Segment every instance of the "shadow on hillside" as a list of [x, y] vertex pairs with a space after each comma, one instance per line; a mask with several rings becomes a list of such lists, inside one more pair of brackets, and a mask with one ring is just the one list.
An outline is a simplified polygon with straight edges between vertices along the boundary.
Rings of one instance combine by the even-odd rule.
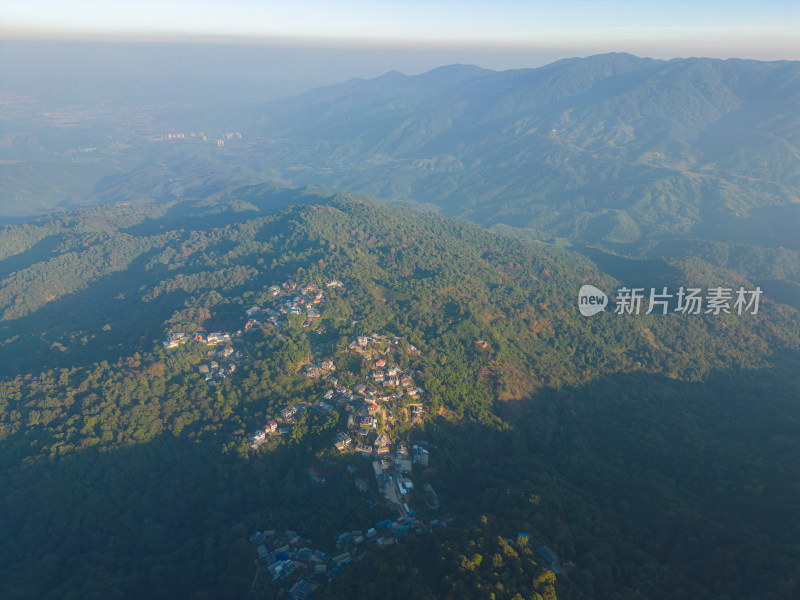
[[[370, 508], [341, 463], [317, 465], [326, 478], [325, 485], [314, 485], [308, 473], [316, 458], [304, 447], [290, 447], [247, 459], [220, 451], [225, 442], [242, 438], [225, 423], [218, 434], [207, 433], [197, 438], [164, 434], [149, 442], [108, 451], [88, 449], [54, 460], [40, 459], [4, 469], [1, 478], [5, 493], [0, 501], [0, 526], [6, 539], [0, 552], [0, 595], [6, 600], [79, 598], [239, 598], [247, 591], [255, 573], [255, 552], [247, 539], [251, 532], [264, 529], [293, 530], [313, 539], [314, 547], [333, 552], [333, 538], [344, 530], [363, 529], [388, 516], [386, 509]], [[26, 451], [22, 435], [0, 443], [4, 463], [10, 463], [12, 454]]]
[[[438, 491], [443, 514], [471, 520], [481, 513], [493, 514], [510, 530], [543, 535], [563, 559], [577, 562], [572, 581], [590, 597], [628, 597], [637, 589], [647, 598], [712, 597], [734, 588], [739, 597], [778, 598], [779, 583], [797, 575], [799, 525], [800, 463], [795, 442], [800, 432], [798, 365], [797, 353], [776, 357], [772, 370], [715, 372], [703, 382], [683, 382], [645, 373], [614, 374], [579, 387], [542, 391], [533, 398], [497, 407], [512, 427], [503, 431], [441, 423], [413, 435], [431, 443], [431, 469], [415, 471], [416, 485], [430, 481]], [[149, 442], [110, 451], [84, 450], [58, 460], [22, 460], [31, 447], [25, 430], [0, 442], [3, 459], [0, 523], [5, 541], [0, 550], [2, 596], [11, 599], [68, 597], [67, 590], [83, 598], [193, 597], [236, 597], [250, 584], [254, 554], [245, 537], [259, 527], [298, 530], [326, 545], [338, 530], [364, 527], [376, 520], [340, 466], [328, 466], [326, 486], [312, 486], [306, 473], [313, 454], [306, 442], [253, 460], [220, 451], [226, 442], [237, 438], [230, 421], [220, 421], [217, 433], [162, 435]], [[419, 507], [424, 520], [441, 516]]]
[[[648, 598], [713, 597], [736, 590], [736, 598], [781, 598], [783, 582], [799, 575], [800, 553], [795, 542], [800, 536], [800, 454], [794, 442], [800, 435], [800, 382], [797, 377], [800, 354], [789, 353], [775, 357], [775, 368], [757, 371], [733, 370], [712, 373], [702, 382], [684, 382], [653, 374], [633, 373], [605, 376], [579, 387], [542, 391], [529, 400], [506, 403], [498, 408], [512, 429], [496, 433], [476, 426], [439, 428], [431, 462], [439, 470], [435, 484], [443, 505], [461, 514], [489, 513], [504, 518], [509, 531], [528, 531], [544, 536], [562, 557], [589, 571], [574, 578], [592, 598], [639, 593]], [[541, 505], [531, 505], [533, 495], [541, 498]]]
[[[291, 207], [324, 204], [334, 196], [334, 191], [312, 186], [301, 188], [286, 188], [273, 184], [258, 184], [238, 187], [223, 191], [206, 200], [189, 200], [176, 204], [169, 209], [166, 214], [155, 219], [149, 219], [144, 222], [120, 231], [136, 236], [147, 236], [174, 230], [208, 231], [245, 222], [258, 217], [266, 217]], [[287, 222], [290, 217], [285, 215], [277, 218], [270, 226], [279, 231]], [[259, 212], [255, 211], [246, 205], [253, 205]]]
[[16, 272], [30, 267], [38, 262], [52, 258], [52, 253], [61, 242], [62, 238], [61, 234], [49, 236], [36, 243], [29, 249], [18, 254], [12, 255], [0, 261], [0, 280]]
[[0, 338], [20, 337], [0, 348], [0, 357], [9, 375], [39, 372], [44, 368], [84, 366], [97, 361], [109, 361], [144, 350], [152, 351], [154, 342], [163, 336], [163, 324], [182, 303], [187, 294], [181, 291], [164, 295], [148, 303], [141, 301], [141, 287], [154, 280], [154, 272], [144, 270], [150, 255], [144, 255], [134, 260], [127, 270], [111, 274], [92, 282], [83, 290], [63, 296], [46, 304], [27, 316], [0, 323]]

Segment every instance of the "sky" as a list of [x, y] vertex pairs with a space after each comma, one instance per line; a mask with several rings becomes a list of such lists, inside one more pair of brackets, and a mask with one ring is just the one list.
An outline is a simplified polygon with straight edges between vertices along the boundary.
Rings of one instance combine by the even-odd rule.
[[537, 67], [561, 58], [617, 51], [658, 58], [704, 56], [717, 58], [800, 59], [800, 1], [788, 0], [667, 0], [206, 0], [3, 0], [0, 4], [0, 84], [38, 77], [57, 79], [77, 64], [95, 64], [95, 73], [112, 77], [140, 73], [153, 77], [244, 79], [262, 86], [252, 94], [263, 95], [268, 82], [273, 96], [356, 77], [373, 77], [395, 68], [410, 75], [455, 62], [497, 69]]
[[193, 36], [206, 39], [279, 40], [312, 43], [322, 41], [355, 44], [367, 42], [397, 43], [476, 44], [480, 45], [618, 48], [621, 44], [679, 53], [683, 47], [742, 53], [773, 53], [774, 58], [800, 58], [800, 2], [789, 0], [668, 0], [202, 0], [4, 0], [0, 5], [0, 35], [120, 39], [158, 38], [162, 40]]

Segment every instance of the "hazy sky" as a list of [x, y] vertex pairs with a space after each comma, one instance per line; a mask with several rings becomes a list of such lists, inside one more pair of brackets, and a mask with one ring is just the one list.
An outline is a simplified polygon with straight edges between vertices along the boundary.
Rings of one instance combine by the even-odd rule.
[[601, 50], [632, 50], [652, 48], [651, 54], [667, 52], [682, 54], [682, 48], [707, 49], [708, 53], [770, 54], [776, 58], [800, 58], [800, 2], [789, 0], [692, 0], [493, 0], [67, 0], [4, 0], [0, 5], [0, 34], [7, 36], [93, 36], [137, 38], [143, 36], [209, 36], [338, 41], [378, 40], [401, 42], [469, 43], [594, 48]]
[[1, 0], [0, 5], [0, 89], [36, 79], [52, 84], [75, 85], [77, 66], [100, 81], [141, 77], [245, 79], [261, 87], [237, 91], [252, 97], [274, 96], [353, 77], [373, 77], [394, 68], [412, 75], [450, 62], [469, 63], [492, 69], [535, 67], [563, 58], [618, 51], [659, 58], [702, 56], [722, 58], [800, 59], [800, 0], [558, 0], [193, 0]]

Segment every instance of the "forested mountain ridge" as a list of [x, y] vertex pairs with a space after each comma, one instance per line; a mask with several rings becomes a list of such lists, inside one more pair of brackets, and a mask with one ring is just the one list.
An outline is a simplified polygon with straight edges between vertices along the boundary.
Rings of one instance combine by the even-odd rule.
[[505, 224], [528, 229], [536, 236], [618, 241], [629, 241], [661, 235], [685, 235], [720, 224], [730, 218], [745, 219], [754, 208], [798, 202], [800, 69], [799, 63], [701, 59], [651, 60], [620, 53], [559, 61], [542, 68], [500, 72], [472, 71], [457, 65], [417, 76], [389, 75], [369, 81], [353, 81], [267, 104], [261, 110], [261, 130], [270, 142], [260, 147], [268, 164], [296, 183], [312, 179], [389, 198], [409, 199], [438, 206], [445, 214], [464, 216], [483, 225]]
[[11, 142], [0, 150], [3, 214], [20, 215], [76, 205], [206, 195], [237, 184], [281, 180], [291, 185], [324, 184], [390, 199], [408, 200], [488, 226], [512, 228], [519, 234], [539, 239], [619, 243], [678, 237], [796, 248], [796, 237], [783, 225], [798, 222], [800, 62], [694, 58], [654, 60], [619, 53], [561, 60], [541, 68], [496, 72], [465, 65], [450, 65], [410, 77], [394, 71], [370, 80], [355, 80], [259, 105], [230, 104], [212, 110], [186, 106], [126, 107], [58, 107], [17, 104], [0, 126]]
[[[454, 525], [345, 570], [323, 593], [329, 597], [407, 597], [512, 598], [545, 591], [541, 560], [501, 541], [522, 531], [545, 537], [574, 569], [557, 587], [564, 598], [710, 597], [791, 598], [797, 582], [795, 532], [796, 450], [791, 444], [800, 426], [797, 404], [798, 312], [767, 297], [757, 315], [600, 315], [587, 319], [577, 314], [577, 288], [588, 282], [607, 290], [627, 281], [624, 271], [613, 279], [580, 254], [499, 236], [462, 222], [322, 188], [291, 189], [268, 184], [227, 190], [201, 200], [90, 209], [3, 230], [1, 358], [7, 373], [0, 382], [0, 444], [4, 495], [0, 523], [8, 539], [1, 551], [3, 596], [15, 598], [178, 596], [227, 597], [244, 594], [253, 577], [248, 534], [256, 528], [296, 529], [324, 543], [343, 529], [362, 529], [383, 516], [382, 508], [368, 508], [345, 473], [346, 461], [329, 448], [345, 414], [299, 421], [291, 433], [253, 455], [246, 434], [283, 406], [318, 397], [323, 389], [297, 371], [318, 344], [340, 345], [374, 331], [392, 334], [421, 352], [408, 362], [426, 393], [427, 420], [412, 436], [432, 444], [431, 471], [414, 473], [435, 486]], [[244, 326], [246, 308], [266, 303], [270, 286], [291, 279], [300, 284], [340, 280], [344, 291], [329, 291], [318, 334], [290, 319], [281, 330], [264, 323], [234, 343], [243, 356], [235, 373], [212, 386], [196, 371], [208, 348], [196, 342], [165, 350], [161, 340], [176, 332], [236, 331]], [[700, 272], [676, 268], [652, 274], [651, 285], [751, 283], [719, 268]], [[308, 481], [309, 465], [318, 465], [329, 482], [321, 488]], [[75, 275], [67, 289], [48, 276], [65, 268]]]

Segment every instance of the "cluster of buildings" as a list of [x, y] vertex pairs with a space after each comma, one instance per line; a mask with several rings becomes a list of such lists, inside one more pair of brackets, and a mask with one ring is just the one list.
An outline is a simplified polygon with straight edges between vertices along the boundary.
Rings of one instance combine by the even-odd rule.
[[[336, 408], [347, 414], [346, 429], [337, 433], [332, 445], [342, 452], [353, 452], [369, 457], [386, 457], [392, 453], [390, 430], [402, 414], [415, 425], [424, 417], [423, 403], [417, 400], [425, 391], [416, 386], [412, 372], [389, 365], [387, 360], [399, 344], [399, 339], [374, 333], [369, 336], [359, 336], [349, 347], [356, 348], [362, 359], [389, 378], [381, 381], [380, 373], [376, 378], [374, 370], [362, 383], [348, 387], [338, 387], [337, 366], [331, 358], [324, 359], [318, 355], [328, 346], [320, 346], [315, 352], [317, 356], [312, 363], [304, 365], [300, 371], [300, 375], [325, 381], [333, 387], [315, 400], [284, 407], [276, 418], [278, 422], [277, 433], [287, 433], [297, 413], [303, 410], [315, 410], [322, 413], [330, 412]], [[273, 286], [268, 290], [271, 295], [290, 294], [297, 292], [316, 301], [321, 292], [312, 284], [298, 288], [294, 283], [285, 283], [281, 287]], [[260, 429], [250, 435], [249, 445], [255, 450], [265, 442], [269, 433], [277, 431], [274, 427], [265, 433]], [[262, 308], [254, 307], [248, 310], [248, 317], [263, 312]], [[424, 458], [417, 460], [423, 464], [427, 464], [427, 450]], [[340, 282], [332, 281], [327, 286], [341, 286]], [[344, 372], [351, 378], [353, 373]]]
[[336, 364], [331, 360], [322, 360], [316, 359], [313, 364], [306, 365], [301, 369], [301, 373], [305, 376], [311, 378], [322, 378], [329, 381], [335, 386], [339, 381], [332, 375], [336, 370]]
[[[210, 385], [216, 385], [216, 379], [224, 379], [236, 372], [237, 366], [234, 361], [239, 360], [241, 356], [240, 352], [228, 346], [220, 350], [209, 350], [207, 356], [208, 360], [198, 365], [198, 371]], [[231, 343], [231, 334], [220, 332], [188, 334], [181, 332], [170, 335], [162, 344], [167, 349], [174, 349], [191, 341], [212, 346], [217, 346]]]
[[[279, 286], [274, 284], [267, 289], [268, 295], [274, 298], [284, 298], [283, 302], [276, 302], [273, 307], [266, 307], [253, 306], [244, 312], [248, 319], [245, 325], [245, 331], [249, 331], [253, 327], [258, 325], [262, 322], [268, 322], [277, 327], [283, 326], [288, 315], [303, 315], [305, 318], [303, 326], [308, 327], [321, 317], [320, 308], [325, 299], [325, 293], [314, 284], [299, 286], [293, 282], [285, 282]], [[342, 283], [336, 279], [326, 283], [325, 287], [343, 287]]]
[[[410, 495], [414, 488], [413, 480], [411, 480], [412, 464], [423, 464], [419, 457], [424, 456], [424, 466], [428, 464], [428, 450], [423, 448], [422, 443], [413, 446], [413, 453], [409, 454], [406, 445], [401, 442], [372, 461], [372, 465], [379, 492], [391, 505], [395, 506], [401, 516], [405, 518], [414, 517], [414, 511], [409, 507]], [[423, 490], [427, 499], [427, 506], [433, 510], [439, 510], [438, 496], [430, 485], [425, 484]], [[419, 449], [424, 449], [424, 454], [419, 453]]]
[[208, 361], [198, 365], [198, 372], [203, 375], [209, 384], [214, 385], [214, 377], [224, 379], [236, 372], [237, 367], [234, 361], [241, 358], [240, 352], [235, 350], [231, 346], [227, 346], [219, 351], [210, 350], [207, 355]]
[[[293, 531], [286, 531], [280, 535], [274, 530], [258, 531], [249, 536], [249, 542], [253, 545], [258, 556], [257, 561], [262, 565], [273, 580], [280, 580], [283, 584], [283, 591], [293, 600], [305, 600], [321, 585], [330, 582], [341, 569], [354, 563], [371, 544], [380, 547], [390, 545], [407, 537], [411, 521], [394, 522], [387, 520], [378, 523], [367, 531], [346, 531], [335, 538], [336, 552], [330, 556], [321, 550], [313, 549], [311, 540], [305, 539]], [[419, 528], [418, 535], [423, 532]]]
[[329, 582], [332, 572], [338, 572], [340, 565], [321, 550], [314, 550], [310, 547], [311, 541], [303, 538], [293, 531], [286, 531], [283, 535], [276, 534], [275, 530], [254, 532], [249, 538], [258, 555], [258, 562], [264, 566], [273, 580], [281, 580], [284, 584], [283, 589], [294, 600], [306, 600], [321, 584]]
[[[310, 378], [323, 380], [334, 386], [314, 401], [283, 408], [279, 416], [285, 424], [291, 425], [295, 414], [300, 410], [310, 409], [325, 413], [338, 408], [347, 414], [347, 429], [338, 432], [332, 445], [342, 452], [353, 452], [370, 457], [391, 454], [391, 429], [402, 413], [415, 424], [422, 420], [424, 413], [423, 403], [418, 400], [425, 391], [415, 384], [413, 373], [388, 364], [399, 343], [397, 338], [373, 333], [369, 336], [359, 336], [350, 345], [371, 367], [375, 367], [362, 383], [349, 387], [338, 387], [337, 367], [334, 361], [317, 356], [314, 360], [300, 369], [300, 374]], [[267, 291], [277, 294], [292, 293], [297, 290], [295, 284], [287, 283], [281, 287], [273, 286]], [[314, 285], [299, 288], [300, 293], [315, 299], [320, 292]], [[252, 316], [264, 310], [254, 306], [249, 312]], [[340, 282], [332, 281], [326, 285], [339, 286]], [[250, 444], [256, 448], [261, 444]], [[351, 377], [353, 373], [344, 373]]]
[[308, 405], [304, 403], [287, 406], [281, 409], [278, 417], [274, 418], [267, 417], [267, 423], [250, 435], [248, 442], [252, 450], [257, 450], [267, 439], [270, 434], [286, 435], [291, 431], [291, 425], [294, 424], [298, 414], [302, 411], [307, 409]]
[[[190, 132], [188, 135], [181, 132], [176, 132], [172, 133], [166, 133], [158, 135], [148, 135], [143, 138], [151, 142], [185, 140], [195, 138], [207, 143], [208, 139], [207, 133], [201, 132]], [[213, 140], [219, 148], [224, 147], [225, 141], [229, 141], [235, 138], [241, 140], [243, 135], [239, 132], [225, 132], [220, 137]]]
[[207, 334], [202, 333], [188, 334], [181, 332], [170, 334], [170, 336], [161, 344], [168, 349], [176, 348], [191, 341], [202, 343], [212, 346], [228, 343], [232, 340], [230, 333], [216, 332]]
[[[405, 395], [416, 396], [425, 391], [415, 386], [412, 373], [403, 371], [397, 366], [389, 366], [387, 359], [397, 352], [401, 341], [394, 337], [373, 333], [368, 336], [358, 336], [349, 344], [348, 349], [358, 354], [364, 362], [369, 365], [370, 371], [368, 378], [375, 386], [386, 388], [400, 388]], [[415, 346], [408, 346], [408, 354], [418, 355], [419, 351]]]
[[248, 443], [252, 450], [256, 450], [266, 441], [269, 434], [282, 433], [277, 422], [273, 419], [270, 419], [263, 428], [257, 430], [251, 434], [248, 440]]
[[[412, 532], [419, 537], [427, 528], [413, 516], [399, 516], [395, 510], [395, 518], [379, 521], [366, 531], [360, 530], [345, 531], [334, 538], [335, 551], [330, 556], [321, 550], [313, 549], [311, 540], [303, 538], [291, 530], [279, 535], [273, 530], [255, 532], [248, 538], [258, 555], [257, 562], [264, 567], [272, 579], [283, 582], [283, 594], [294, 600], [305, 600], [321, 586], [329, 582], [344, 568], [358, 561], [370, 547], [381, 548], [403, 542]], [[435, 520], [430, 528], [444, 527], [451, 521]]]
[[[332, 359], [319, 356], [300, 370], [303, 376], [328, 382], [333, 387], [314, 402], [285, 407], [276, 419], [268, 418], [268, 423], [251, 434], [248, 442], [252, 449], [258, 449], [266, 440], [269, 433], [288, 433], [298, 411], [309, 408], [328, 413], [338, 404], [347, 413], [347, 429], [336, 436], [334, 447], [343, 452], [352, 451], [363, 455], [383, 457], [391, 453], [390, 431], [399, 417], [417, 424], [424, 418], [424, 406], [420, 400], [425, 391], [416, 385], [413, 372], [392, 364], [400, 346], [400, 340], [393, 336], [374, 333], [356, 337], [348, 346], [349, 350], [358, 355], [367, 374], [362, 382], [351, 387], [338, 387], [337, 367]], [[279, 328], [290, 314], [305, 316], [304, 327], [321, 318], [321, 309], [325, 299], [325, 288], [343, 288], [343, 283], [337, 280], [331, 280], [321, 286], [311, 283], [302, 286], [290, 281], [267, 288], [267, 296], [277, 299], [273, 307], [253, 306], [245, 311], [246, 321], [244, 331], [268, 321]], [[174, 348], [191, 341], [215, 346], [227, 345], [220, 350], [209, 351], [208, 360], [198, 365], [198, 371], [212, 385], [236, 372], [240, 352], [229, 346], [233, 335], [225, 332], [188, 334], [180, 332], [171, 335], [163, 344], [165, 348]], [[414, 356], [419, 354], [418, 349], [410, 345], [406, 351]], [[237, 331], [233, 337], [241, 336], [243, 331]]]
[[231, 341], [231, 334], [227, 333], [216, 332], [207, 334], [201, 333], [194, 333], [190, 334], [181, 332], [174, 333], [161, 343], [166, 348], [176, 348], [190, 342], [197, 342], [211, 346], [216, 346], [220, 344], [226, 344]]

